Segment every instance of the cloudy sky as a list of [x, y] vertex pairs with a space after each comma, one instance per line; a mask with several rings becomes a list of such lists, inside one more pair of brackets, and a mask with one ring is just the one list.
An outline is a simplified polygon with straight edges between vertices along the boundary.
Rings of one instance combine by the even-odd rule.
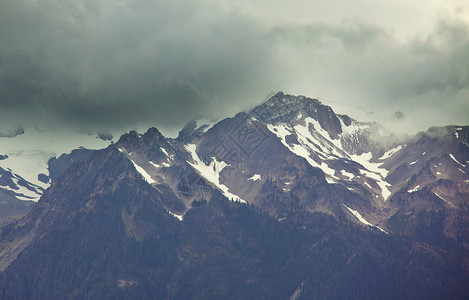
[[91, 130], [125, 130], [153, 125], [169, 132], [178, 130], [188, 120], [201, 116], [217, 119], [229, 116], [256, 105], [272, 92], [281, 91], [317, 98], [337, 111], [362, 120], [378, 120], [394, 130], [413, 132], [424, 129], [432, 125], [469, 124], [469, 0], [336, 0], [320, 1], [298, 0], [225, 0], [16, 0], [0, 2], [0, 126], [62, 126]]

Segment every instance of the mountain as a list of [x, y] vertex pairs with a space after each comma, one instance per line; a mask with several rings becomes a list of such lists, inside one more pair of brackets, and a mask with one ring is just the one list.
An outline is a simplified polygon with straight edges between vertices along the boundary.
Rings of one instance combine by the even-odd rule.
[[135, 299], [329, 299], [346, 298], [397, 299], [466, 299], [469, 295], [466, 288], [469, 277], [468, 250], [469, 126], [450, 126], [430, 129], [413, 136], [398, 136], [388, 132], [378, 124], [359, 122], [345, 115], [338, 115], [329, 107], [314, 99], [277, 93], [261, 105], [216, 123], [190, 122], [182, 129], [177, 138], [167, 138], [155, 127], [142, 134], [132, 131], [102, 150], [78, 149], [48, 161], [49, 186], [25, 217], [12, 219], [0, 229], [0, 299], [61, 299], [65, 298], [90, 299], [124, 298]]
[[87, 151], [83, 148], [94, 149], [99, 149], [107, 146], [112, 142], [108, 136], [69, 132], [62, 129], [52, 129], [44, 130], [19, 128], [21, 129], [0, 130], [0, 206], [2, 210], [0, 214], [0, 222], [5, 222], [10, 218], [25, 215], [33, 204], [27, 202], [36, 202], [50, 185], [55, 173], [60, 173], [60, 168], [64, 168], [67, 164], [59, 156], [73, 151], [72, 155], [67, 156], [70, 160], [82, 158], [77, 153], [81, 151]]

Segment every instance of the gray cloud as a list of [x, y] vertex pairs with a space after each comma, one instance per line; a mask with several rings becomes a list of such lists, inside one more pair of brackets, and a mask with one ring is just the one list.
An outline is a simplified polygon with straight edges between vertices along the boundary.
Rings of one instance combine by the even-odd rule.
[[[179, 128], [188, 120], [202, 115], [213, 118], [225, 117], [256, 104], [271, 91], [283, 90], [290, 93], [316, 97], [340, 110], [360, 107], [377, 112], [371, 118], [392, 119], [395, 111], [401, 111], [407, 116], [398, 129], [411, 131], [431, 125], [429, 118], [438, 125], [456, 122], [469, 124], [469, 59], [469, 27], [460, 10], [450, 18], [439, 18], [430, 32], [404, 39], [387, 27], [372, 20], [356, 17], [328, 22], [319, 19], [301, 23], [289, 21], [272, 21], [272, 17], [283, 15], [281, 10], [266, 15], [246, 12], [247, 3], [235, 8], [222, 1], [148, 1], [144, 0], [88, 1], [19, 0], [0, 2], [0, 125], [13, 122], [37, 126], [54, 124], [99, 130], [155, 125], [160, 127]], [[410, 117], [419, 112], [417, 119]]]
[[259, 43], [264, 33], [259, 24], [236, 14], [220, 12], [218, 6], [196, 5], [190, 1], [132, 1], [116, 4], [112, 1], [103, 1], [99, 4], [89, 1], [71, 2], [39, 1], [35, 4], [19, 1], [14, 3], [2, 3], [1, 33], [5, 38], [0, 47], [0, 72], [2, 112], [23, 113], [25, 121], [39, 110], [43, 112], [42, 119], [99, 126], [131, 125], [142, 120], [171, 125], [175, 125], [186, 119], [205, 114], [214, 115], [226, 113], [226, 102], [250, 98], [263, 85], [255, 82], [257, 78], [261, 78], [269, 59], [265, 44]]

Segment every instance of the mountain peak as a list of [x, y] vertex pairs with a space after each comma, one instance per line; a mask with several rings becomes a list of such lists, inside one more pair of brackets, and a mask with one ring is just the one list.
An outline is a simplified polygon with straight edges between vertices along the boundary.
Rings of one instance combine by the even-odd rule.
[[143, 136], [143, 138], [152, 137], [150, 138], [155, 138], [159, 140], [165, 139], [162, 133], [156, 128], [154, 127], [152, 127], [147, 130], [147, 131]]
[[341, 132], [342, 134], [341, 122], [331, 107], [323, 104], [318, 99], [309, 98], [301, 95], [297, 96], [286, 94], [279, 92], [263, 103], [250, 111], [251, 116], [265, 123], [275, 124], [278, 123], [289, 123], [298, 120], [303, 120], [309, 117], [319, 122], [322, 128], [328, 132], [332, 139], [336, 139]]
[[264, 122], [271, 121], [275, 121], [282, 116], [289, 117], [296, 114], [311, 105], [315, 106], [322, 104], [316, 99], [308, 98], [301, 95], [297, 96], [286, 94], [282, 92], [278, 92], [260, 105], [252, 109], [250, 113], [255, 115], [259, 119]]
[[[252, 298], [286, 299], [309, 298], [415, 298], [468, 299], [465, 287], [469, 239], [468, 197], [469, 193], [469, 126], [434, 127], [414, 137], [400, 140], [388, 134], [376, 123], [363, 123], [335, 113], [332, 108], [315, 99], [279, 92], [247, 113], [241, 112], [212, 126], [212, 122], [201, 119], [188, 122], [176, 139], [164, 137], [158, 129], [150, 128], [143, 135], [133, 130], [103, 150], [79, 149], [49, 160], [49, 179], [38, 204], [20, 206], [18, 195], [41, 187], [30, 184], [13, 169], [18, 148], [7, 149], [8, 144], [28, 138], [29, 132], [2, 145], [0, 162], [0, 298], [16, 299], [111, 298], [159, 298], [163, 299]], [[2, 225], [2, 214], [8, 216], [7, 225]], [[94, 142], [109, 144], [91, 135]], [[28, 214], [20, 220], [14, 213]]]

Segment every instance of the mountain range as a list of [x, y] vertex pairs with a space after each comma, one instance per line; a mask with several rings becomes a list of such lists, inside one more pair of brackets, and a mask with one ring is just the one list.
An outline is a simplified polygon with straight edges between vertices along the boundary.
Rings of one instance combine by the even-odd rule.
[[166, 137], [154, 127], [142, 134], [132, 130], [117, 139], [104, 135], [78, 134], [40, 148], [31, 137], [30, 148], [22, 149], [29, 130], [0, 136], [0, 299], [7, 299], [154, 299], [420, 299], [468, 299], [469, 274], [469, 126], [434, 127], [414, 135], [396, 135], [374, 122], [361, 122], [335, 112], [318, 100], [279, 92], [251, 110], [217, 122], [190, 121], [174, 139]]

